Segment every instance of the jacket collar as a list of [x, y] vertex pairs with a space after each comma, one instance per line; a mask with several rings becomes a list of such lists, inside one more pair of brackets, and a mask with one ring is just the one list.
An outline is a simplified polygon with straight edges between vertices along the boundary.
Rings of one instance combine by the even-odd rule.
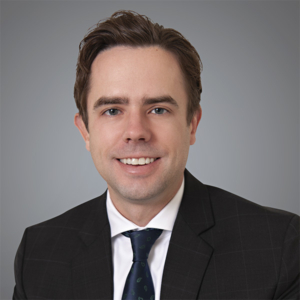
[[210, 199], [208, 191], [206, 186], [196, 179], [189, 171], [185, 170], [185, 174], [186, 184], [181, 205], [179, 211], [179, 213], [182, 217], [186, 223], [194, 232], [197, 235], [204, 233], [207, 230], [214, 226], [215, 223]]
[[214, 218], [207, 188], [186, 170], [185, 172], [186, 185], [182, 201], [173, 230], [170, 242], [167, 256], [164, 268], [161, 293], [161, 299], [196, 299], [200, 291], [202, 281], [206, 270], [213, 252], [213, 248], [203, 238], [202, 234], [214, 226]]
[[[201, 183], [185, 169], [185, 187], [182, 200], [174, 226], [170, 242], [163, 275], [161, 294], [161, 299], [196, 299], [201, 287], [201, 283], [213, 251], [213, 249], [203, 238], [202, 234], [214, 226], [214, 219], [209, 196], [206, 186]], [[103, 195], [95, 199], [87, 220], [79, 234], [80, 239], [84, 242], [80, 253], [74, 258], [72, 263], [73, 273], [73, 285], [74, 297], [80, 299], [113, 299], [113, 273], [110, 228], [106, 208], [106, 192]]]
[[112, 256], [110, 230], [106, 209], [106, 191], [103, 195], [93, 200], [89, 215], [86, 222], [79, 233], [79, 238], [83, 241], [80, 253], [72, 260], [72, 279], [74, 298], [79, 299], [113, 299], [113, 277]]
[[80, 231], [79, 236], [85, 245], [88, 246], [94, 242], [97, 238], [101, 237], [101, 234], [105, 228], [107, 231], [107, 225], [109, 225], [106, 208], [106, 200], [107, 190], [102, 195], [90, 201], [94, 202], [90, 210], [89, 216], [88, 216], [84, 225]]

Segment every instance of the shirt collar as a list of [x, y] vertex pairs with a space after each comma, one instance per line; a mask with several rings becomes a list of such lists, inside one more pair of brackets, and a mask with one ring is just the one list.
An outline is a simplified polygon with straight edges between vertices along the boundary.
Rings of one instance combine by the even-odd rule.
[[182, 183], [174, 198], [144, 227], [140, 227], [127, 219], [120, 214], [113, 204], [110, 195], [109, 190], [107, 190], [107, 199], [106, 204], [108, 217], [110, 225], [111, 231], [111, 238], [123, 232], [130, 230], [141, 230], [145, 228], [155, 228], [172, 231], [182, 198], [184, 189], [184, 177]]

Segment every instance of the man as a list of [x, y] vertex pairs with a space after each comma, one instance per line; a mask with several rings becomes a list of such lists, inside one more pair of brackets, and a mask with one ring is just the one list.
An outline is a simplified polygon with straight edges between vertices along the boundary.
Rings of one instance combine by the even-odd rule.
[[190, 145], [195, 144], [195, 135], [202, 113], [199, 103], [202, 88], [200, 79], [201, 65], [200, 57], [192, 45], [178, 32], [153, 23], [146, 17], [125, 10], [112, 15], [108, 20], [99, 23], [83, 40], [80, 46], [74, 94], [79, 113], [75, 115], [74, 121], [82, 136], [98, 171], [107, 183], [108, 189], [103, 195], [74, 208], [55, 218], [26, 229], [16, 256], [15, 267], [16, 285], [13, 299], [235, 299], [299, 299], [299, 217], [290, 213], [260, 206], [220, 189], [202, 184], [185, 169]]

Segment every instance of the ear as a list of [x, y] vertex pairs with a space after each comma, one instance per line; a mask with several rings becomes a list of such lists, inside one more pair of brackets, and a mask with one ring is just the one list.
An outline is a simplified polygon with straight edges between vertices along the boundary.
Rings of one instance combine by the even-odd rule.
[[82, 116], [77, 113], [76, 112], [74, 119], [74, 123], [75, 125], [78, 129], [82, 136], [84, 140], [86, 145], [86, 148], [89, 152], [90, 150], [90, 146], [89, 133], [82, 119]]
[[196, 139], [196, 134], [197, 128], [202, 116], [202, 109], [200, 105], [199, 104], [199, 109], [194, 115], [189, 126], [190, 126], [190, 145], [193, 145], [195, 143]]

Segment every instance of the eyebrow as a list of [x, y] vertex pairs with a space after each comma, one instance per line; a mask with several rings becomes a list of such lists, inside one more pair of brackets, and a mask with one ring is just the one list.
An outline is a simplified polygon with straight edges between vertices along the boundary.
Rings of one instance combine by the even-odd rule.
[[146, 105], [155, 104], [164, 103], [168, 103], [178, 108], [179, 106], [177, 102], [171, 96], [167, 95], [165, 96], [150, 98], [144, 98], [143, 100], [143, 104]]
[[[98, 99], [95, 103], [93, 107], [93, 111], [100, 107], [106, 105], [114, 105], [119, 104], [128, 105], [130, 100], [126, 97], [107, 97], [103, 96]], [[143, 105], [147, 105], [163, 103], [168, 103], [178, 108], [179, 106], [177, 102], [171, 96], [167, 95], [165, 96], [156, 97], [150, 98], [146, 98], [148, 97], [143, 98]]]
[[94, 103], [93, 110], [96, 110], [98, 107], [106, 105], [125, 104], [125, 105], [129, 103], [129, 99], [124, 97], [107, 97], [103, 96], [105, 97], [101, 97]]

